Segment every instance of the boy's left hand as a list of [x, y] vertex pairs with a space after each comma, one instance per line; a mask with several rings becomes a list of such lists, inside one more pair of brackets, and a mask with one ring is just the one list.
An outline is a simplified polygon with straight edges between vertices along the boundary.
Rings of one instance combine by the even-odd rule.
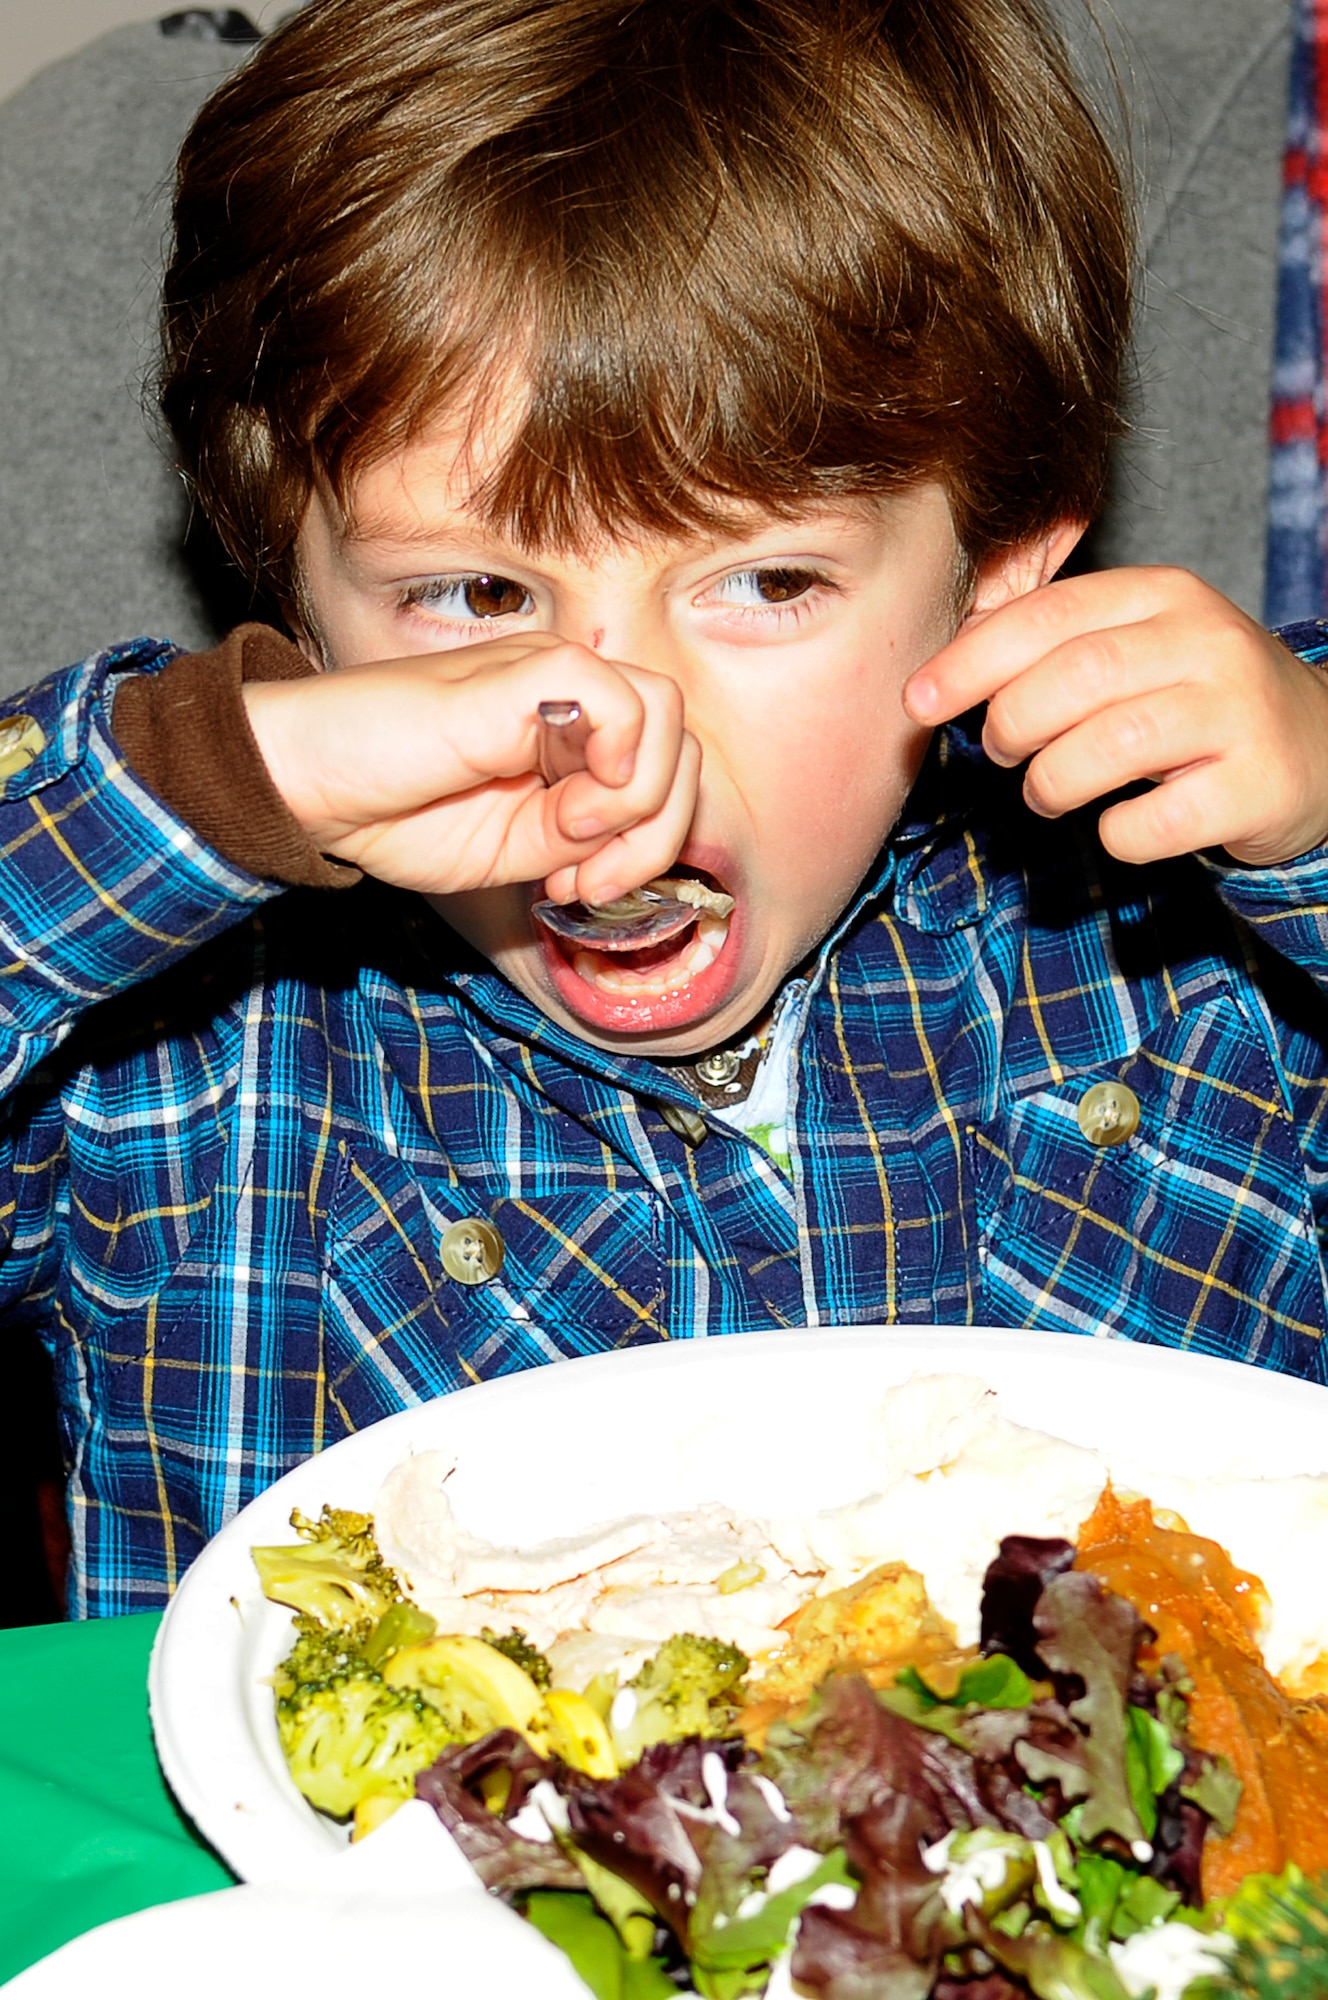
[[1300, 660], [1220, 594], [1187, 572], [1158, 567], [1101, 572], [1051, 583], [966, 622], [957, 637], [912, 677], [904, 690], [905, 709], [916, 721], [935, 726], [987, 701], [983, 746], [997, 764], [1027, 763], [1024, 794], [1033, 811], [1053, 818], [1141, 779], [1155, 780], [1151, 790], [1106, 809], [1099, 820], [1102, 843], [1119, 859], [1139, 863], [1218, 846], [1247, 866], [1281, 863], [1328, 842], [1328, 676]]

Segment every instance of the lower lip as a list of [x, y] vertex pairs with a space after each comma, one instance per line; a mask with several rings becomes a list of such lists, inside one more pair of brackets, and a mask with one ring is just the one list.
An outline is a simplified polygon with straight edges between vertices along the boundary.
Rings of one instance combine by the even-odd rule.
[[552, 986], [567, 1010], [589, 1026], [602, 1032], [634, 1034], [660, 1033], [692, 1025], [716, 1011], [728, 999], [736, 983], [739, 961], [737, 938], [740, 925], [739, 910], [734, 910], [724, 943], [715, 959], [684, 985], [665, 992], [636, 994], [608, 992], [580, 976], [555, 942], [537, 921], [533, 925]]

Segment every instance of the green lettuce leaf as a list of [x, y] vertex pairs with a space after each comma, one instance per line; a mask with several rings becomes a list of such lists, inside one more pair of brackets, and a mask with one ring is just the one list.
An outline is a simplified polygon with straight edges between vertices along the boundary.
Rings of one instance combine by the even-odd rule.
[[1073, 1938], [1062, 1935], [1039, 1923], [1030, 1923], [1018, 1937], [1012, 1937], [973, 1916], [969, 1923], [993, 1959], [1006, 1970], [1023, 1979], [1037, 2000], [1131, 2000], [1128, 1992], [1108, 1959], [1091, 1952]]
[[1174, 1745], [1168, 1732], [1161, 1722], [1137, 1706], [1131, 1705], [1126, 1708], [1126, 1770], [1130, 1796], [1145, 1837], [1151, 1841], [1157, 1827], [1157, 1799], [1182, 1772], [1185, 1762], [1184, 1753]]
[[1171, 1917], [1180, 1902], [1179, 1893], [1106, 1854], [1086, 1850], [1078, 1855], [1075, 1870], [1076, 1890], [1084, 1916], [1074, 1935], [1089, 1948], [1104, 1951], [1108, 1939], [1124, 1940], [1136, 1932]]
[[575, 1892], [535, 1890], [524, 1901], [524, 1913], [533, 1926], [564, 1952], [596, 2000], [678, 2000], [678, 1990], [659, 1958], [634, 1958], [628, 1953], [611, 1922], [598, 1911], [590, 1895]]
[[831, 1883], [857, 1890], [858, 1883], [848, 1869], [842, 1847], [824, 1856], [814, 1871], [796, 1883], [767, 1898], [760, 1908], [745, 1916], [730, 1916], [726, 1922], [722, 1911], [711, 1912], [708, 1924], [700, 1921], [700, 1911], [694, 1914], [691, 1932], [691, 1956], [694, 1984], [706, 2000], [736, 2000], [737, 1995], [764, 1990], [772, 1962], [785, 1951], [801, 1912], [818, 1890]]
[[1012, 1658], [1004, 1654], [994, 1654], [972, 1663], [963, 1670], [955, 1692], [948, 1697], [936, 1693], [916, 1668], [906, 1667], [897, 1674], [894, 1685], [911, 1689], [923, 1710], [946, 1706], [962, 1709], [972, 1706], [1002, 1709], [1027, 1708], [1033, 1699], [1033, 1684]]
[[1082, 1800], [1081, 1838], [1089, 1843], [1108, 1831], [1130, 1844], [1147, 1840], [1132, 1794], [1127, 1758], [1130, 1738], [1126, 1717], [1127, 1693], [1145, 1624], [1130, 1603], [1106, 1590], [1097, 1577], [1079, 1571], [1057, 1575], [1041, 1593], [1034, 1615], [1040, 1656], [1060, 1681], [1079, 1681], [1084, 1691], [1065, 1705], [1084, 1735], [1072, 1748], [1021, 1741], [1014, 1752], [1033, 1783], [1056, 1782], [1067, 1799]]

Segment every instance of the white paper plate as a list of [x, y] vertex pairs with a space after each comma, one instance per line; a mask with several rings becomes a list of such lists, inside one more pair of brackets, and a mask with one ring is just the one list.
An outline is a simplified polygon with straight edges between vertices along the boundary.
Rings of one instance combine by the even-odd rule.
[[[268, 1676], [289, 1646], [290, 1613], [263, 1600], [249, 1554], [250, 1545], [286, 1540], [292, 1506], [316, 1515], [323, 1504], [369, 1509], [385, 1473], [415, 1450], [442, 1450], [456, 1459], [449, 1491], [460, 1518], [478, 1533], [520, 1546], [625, 1513], [673, 1509], [716, 1499], [757, 1515], [819, 1509], [861, 1497], [873, 1423], [883, 1392], [920, 1371], [977, 1374], [999, 1392], [1004, 1413], [1015, 1421], [1152, 1466], [1191, 1475], [1316, 1473], [1328, 1467], [1328, 1392], [1310, 1385], [1236, 1364], [1123, 1342], [1004, 1330], [855, 1328], [780, 1332], [658, 1347], [563, 1363], [480, 1385], [389, 1418], [302, 1465], [258, 1498], [218, 1535], [188, 1572], [163, 1621], [149, 1675], [152, 1719], [163, 1769], [183, 1808], [241, 1878], [258, 1883], [304, 1883], [344, 1847], [344, 1836], [309, 1809], [288, 1779], [278, 1748]], [[1013, 1518], [993, 1524], [993, 1540], [1020, 1527]]]
[[496, 1970], [507, 1994], [541, 2000], [585, 2000], [586, 1990], [561, 1952], [486, 1892], [429, 1807], [411, 1801], [370, 1840], [345, 1849], [329, 1863], [324, 1857], [308, 1885], [252, 1884], [158, 1905], [86, 1931], [3, 1985], [6, 2000], [64, 2000], [85, 1993], [109, 2000], [292, 2000], [304, 1992], [366, 1995], [383, 1986], [447, 1995], [447, 2000], [476, 2000], [494, 1994]]

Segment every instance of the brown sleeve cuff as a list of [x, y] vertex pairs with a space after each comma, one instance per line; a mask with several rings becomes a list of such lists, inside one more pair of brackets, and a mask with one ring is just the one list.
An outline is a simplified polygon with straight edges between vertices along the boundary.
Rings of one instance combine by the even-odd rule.
[[295, 886], [349, 887], [360, 879], [360, 870], [319, 853], [275, 786], [250, 726], [241, 690], [246, 681], [298, 680], [316, 671], [292, 643], [268, 627], [247, 623], [209, 652], [182, 655], [159, 673], [126, 677], [115, 696], [112, 729], [130, 767], [209, 847], [257, 877]]

